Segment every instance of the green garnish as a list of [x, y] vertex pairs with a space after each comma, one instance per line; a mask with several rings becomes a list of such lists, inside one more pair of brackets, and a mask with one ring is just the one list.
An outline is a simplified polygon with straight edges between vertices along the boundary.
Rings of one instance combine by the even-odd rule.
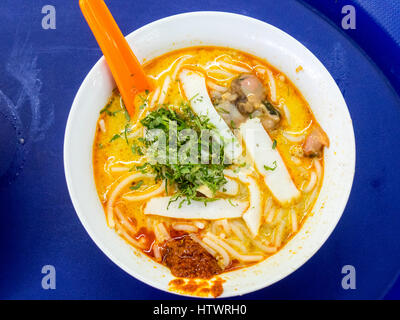
[[275, 115], [280, 116], [280, 114], [278, 110], [269, 102], [268, 101], [264, 101], [262, 102], [268, 111], [271, 115]]
[[275, 139], [273, 142], [272, 149], [274, 150], [275, 149], [277, 145], [277, 141]]
[[111, 112], [108, 110], [109, 108], [112, 104], [114, 100], [114, 98], [112, 98], [106, 105], [102, 110], [101, 108], [100, 114], [104, 113]]
[[[177, 148], [167, 148], [164, 161], [158, 161], [154, 164], [149, 164], [156, 175], [156, 180], [165, 180], [167, 189], [167, 184], [176, 186], [178, 190], [176, 194], [171, 198], [170, 203], [182, 198], [180, 205], [186, 201], [190, 204], [191, 200], [203, 201], [205, 203], [217, 200], [197, 196], [197, 190], [200, 186], [205, 185], [211, 190], [213, 194], [217, 191], [227, 182], [224, 176], [223, 171], [228, 165], [224, 163], [225, 156], [224, 151], [224, 146], [220, 144], [214, 139], [213, 144], [215, 149], [214, 143], [218, 144], [219, 153], [214, 155], [210, 145], [205, 146], [201, 144], [203, 130], [215, 130], [215, 126], [210, 122], [208, 117], [195, 115], [187, 103], [182, 103], [180, 107], [163, 107], [157, 110], [151, 112], [139, 122], [149, 130], [154, 129], [162, 130], [168, 144], [176, 144]], [[197, 140], [189, 139], [177, 139], [182, 131], [187, 129], [191, 129], [197, 133]], [[144, 146], [150, 150], [158, 141], [157, 137], [151, 137], [145, 136]], [[184, 162], [186, 159], [191, 160], [189, 152], [193, 147], [199, 149], [195, 161]], [[203, 163], [200, 155], [205, 153], [208, 158], [208, 163]], [[170, 128], [175, 129], [178, 137], [170, 136]], [[181, 151], [178, 156], [173, 149]], [[151, 156], [157, 159], [158, 153]], [[182, 153], [182, 150], [187, 151]]]
[[274, 167], [271, 167], [264, 165], [264, 169], [268, 171], [273, 171], [277, 168], [277, 164], [275, 160], [273, 163]]
[[136, 155], [136, 154], [139, 155], [144, 155], [144, 154], [141, 148], [134, 143], [133, 144], [131, 147], [131, 149], [132, 153]]
[[131, 190], [136, 190], [140, 188], [143, 183], [143, 180], [138, 181], [136, 184], [135, 184], [130, 187]]
[[128, 129], [129, 125], [130, 124], [126, 124], [125, 126], [124, 133], [124, 137], [127, 144], [129, 145], [129, 141], [128, 140], [127, 134], [130, 130]]
[[113, 142], [115, 140], [119, 138], [121, 138], [120, 134], [115, 134], [110, 140], [109, 142]]

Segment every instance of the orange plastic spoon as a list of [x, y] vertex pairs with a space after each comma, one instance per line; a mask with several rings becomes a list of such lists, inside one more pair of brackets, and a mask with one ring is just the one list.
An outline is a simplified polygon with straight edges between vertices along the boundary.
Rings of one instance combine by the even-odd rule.
[[152, 90], [152, 85], [143, 70], [138, 60], [132, 51], [103, 0], [80, 0], [79, 3], [81, 10], [99, 45], [103, 53], [121, 94], [126, 108], [130, 116], [134, 117], [135, 113], [134, 100], [135, 96], [140, 92], [147, 90]]

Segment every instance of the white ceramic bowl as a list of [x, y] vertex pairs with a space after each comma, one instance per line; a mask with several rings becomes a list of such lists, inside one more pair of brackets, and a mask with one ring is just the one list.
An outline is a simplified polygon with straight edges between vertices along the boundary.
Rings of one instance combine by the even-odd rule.
[[[282, 31], [268, 24], [248, 17], [235, 14], [218, 12], [196, 12], [172, 16], [151, 23], [129, 34], [127, 39], [140, 61], [147, 61], [169, 51], [185, 47], [199, 45], [212, 45], [229, 47], [244, 51], [264, 59], [286, 74], [307, 100], [317, 119], [329, 136], [332, 145], [325, 151], [325, 173], [321, 192], [311, 215], [296, 236], [276, 254], [262, 262], [253, 266], [224, 274], [220, 277], [226, 280], [222, 297], [226, 297], [245, 294], [270, 285], [289, 275], [303, 264], [321, 247], [333, 230], [342, 214], [349, 196], [353, 180], [355, 164], [355, 142], [351, 119], [345, 102], [334, 80], [318, 59], [298, 41]], [[131, 247], [112, 230], [107, 227], [105, 215], [96, 192], [92, 163], [92, 147], [99, 111], [106, 103], [115, 85], [103, 56], [91, 70], [83, 82], [74, 100], [69, 116], [66, 128], [64, 146], [64, 162], [66, 178], [70, 195], [77, 214], [88, 233], [101, 250], [120, 267], [134, 277], [156, 288], [167, 291], [169, 282], [173, 278], [168, 269], [154, 262], [146, 256]], [[304, 70], [296, 74], [296, 69], [300, 64]]]

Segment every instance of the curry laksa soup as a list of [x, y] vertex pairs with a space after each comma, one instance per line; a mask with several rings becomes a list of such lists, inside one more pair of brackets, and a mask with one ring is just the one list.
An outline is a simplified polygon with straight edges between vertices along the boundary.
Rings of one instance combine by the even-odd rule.
[[210, 279], [219, 274], [252, 265], [266, 259], [282, 248], [299, 229], [312, 210], [322, 184], [324, 168], [323, 148], [329, 146], [328, 137], [315, 119], [306, 101], [286, 76], [261, 59], [233, 49], [214, 47], [194, 47], [168, 53], [144, 64], [145, 71], [154, 84], [154, 90], [137, 94], [135, 115], [130, 117], [117, 90], [100, 112], [93, 148], [94, 173], [98, 194], [103, 205], [109, 227], [114, 229], [124, 240], [167, 268], [177, 277], [196, 279]]

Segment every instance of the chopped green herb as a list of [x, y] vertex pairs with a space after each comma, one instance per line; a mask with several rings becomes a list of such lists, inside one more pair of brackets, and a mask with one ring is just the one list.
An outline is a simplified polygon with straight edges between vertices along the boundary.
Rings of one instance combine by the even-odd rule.
[[138, 146], [134, 143], [131, 147], [131, 149], [132, 153], [136, 155], [136, 154], [139, 155], [144, 155], [144, 154], [140, 147]]
[[238, 205], [239, 204], [234, 204], [230, 198], [227, 199], [230, 204], [234, 207]]
[[189, 103], [190, 102], [198, 96], [199, 96], [199, 93], [198, 93], [193, 96], [193, 97], [189, 99]]
[[273, 163], [274, 167], [271, 167], [264, 165], [264, 169], [268, 171], [273, 171], [277, 168], [277, 164], [275, 160]]
[[[177, 161], [170, 163], [169, 159], [173, 158], [176, 159], [175, 154], [170, 154], [171, 151], [167, 148], [167, 161], [163, 162], [158, 161], [154, 164], [148, 164], [156, 175], [156, 180], [160, 179], [166, 181], [166, 190], [168, 185], [175, 185], [177, 188], [177, 193], [171, 197], [170, 203], [183, 198], [180, 202], [180, 206], [186, 201], [190, 204], [191, 200], [203, 201], [205, 203], [217, 200], [197, 196], [197, 189], [202, 185], [206, 185], [214, 194], [227, 182], [224, 176], [223, 171], [228, 165], [224, 163], [225, 156], [224, 151], [224, 145], [219, 145], [219, 154], [212, 154], [215, 150], [215, 145], [213, 150], [207, 145], [208, 151], [201, 143], [201, 137], [202, 130], [215, 130], [215, 126], [210, 122], [208, 117], [195, 115], [187, 103], [182, 103], [180, 107], [163, 107], [157, 110], [150, 112], [145, 118], [140, 121], [142, 125], [148, 129], [157, 129], [162, 130], [165, 135], [166, 141], [170, 141], [170, 125], [176, 126], [178, 137], [180, 132], [186, 129], [193, 129], [197, 134], [199, 139], [195, 142], [200, 151], [198, 154], [198, 161], [188, 163]], [[144, 146], [149, 149], [158, 140], [153, 137], [145, 137]], [[201, 161], [201, 154], [204, 151], [208, 152], [209, 162], [205, 163]], [[187, 140], [183, 141], [177, 140], [177, 146], [178, 150], [188, 142]]]
[[277, 143], [276, 139], [275, 141], [274, 139], [272, 147], [273, 150], [276, 149]]
[[101, 114], [108, 111], [109, 107], [111, 106], [113, 101], [115, 100], [113, 99], [112, 98], [102, 110], [101, 108], [100, 114]]
[[134, 183], [130, 188], [132, 190], [136, 190], [140, 188], [143, 183], [143, 180], [138, 181], [135, 185]]
[[230, 114], [228, 113], [230, 112], [225, 109], [221, 107], [217, 107], [217, 111], [219, 111], [221, 113]]
[[111, 142], [119, 138], [121, 138], [120, 134], [115, 134], [110, 140], [109, 142]]
[[98, 146], [99, 149], [102, 149], [104, 147], [102, 143], [99, 143]]

